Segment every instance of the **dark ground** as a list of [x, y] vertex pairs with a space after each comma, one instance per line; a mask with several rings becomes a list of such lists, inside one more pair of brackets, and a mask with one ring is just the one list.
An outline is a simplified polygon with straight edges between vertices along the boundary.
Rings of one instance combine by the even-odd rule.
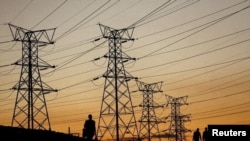
[[77, 136], [75, 136], [68, 134], [52, 131], [43, 130], [39, 130], [33, 129], [35, 130], [20, 128], [15, 127], [1, 126], [0, 124], [0, 131], [1, 141], [82, 141], [82, 138]]

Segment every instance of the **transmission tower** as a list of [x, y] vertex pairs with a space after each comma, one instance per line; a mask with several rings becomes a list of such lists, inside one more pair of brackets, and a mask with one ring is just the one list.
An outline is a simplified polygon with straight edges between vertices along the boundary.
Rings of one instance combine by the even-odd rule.
[[43, 60], [38, 57], [38, 53], [39, 47], [46, 46], [47, 44], [51, 44], [55, 43], [52, 40], [54, 35], [55, 29], [50, 29], [33, 31], [29, 30], [10, 24], [9, 25], [14, 41], [18, 41], [22, 42], [22, 58], [14, 63], [14, 65], [22, 66], [19, 81], [16, 85], [11, 88], [17, 90], [16, 103], [15, 101], [14, 110], [11, 126], [15, 126], [23, 128], [34, 129], [51, 130], [47, 107], [45, 98], [45, 94], [47, 94], [53, 91], [58, 91], [53, 89], [46, 84], [41, 79], [40, 71], [46, 69], [55, 67], [50, 65]]
[[185, 128], [184, 123], [190, 121], [190, 113], [189, 115], [185, 115], [181, 114], [180, 110], [180, 106], [184, 105], [188, 105], [187, 100], [187, 96], [186, 96], [175, 98], [171, 96], [166, 95], [167, 102], [167, 106], [169, 103], [171, 106], [171, 111], [170, 116], [171, 120], [170, 121], [170, 125], [168, 129], [167, 130], [168, 135], [172, 137], [169, 137], [169, 140], [174, 141], [186, 141], [185, 133], [187, 132], [191, 132], [191, 130]]
[[155, 83], [149, 84], [144, 83], [144, 82], [137, 81], [136, 80], [139, 91], [143, 92], [143, 102], [138, 106], [142, 107], [142, 115], [140, 119], [139, 120], [140, 125], [139, 130], [140, 135], [142, 138], [146, 138], [150, 141], [153, 136], [153, 135], [157, 135], [159, 137], [159, 141], [161, 141], [160, 133], [158, 125], [159, 123], [163, 123], [161, 119], [157, 118], [156, 114], [155, 113], [155, 108], [164, 107], [154, 102], [153, 97], [154, 94], [159, 92], [163, 92], [161, 90], [162, 82]]
[[131, 99], [130, 92], [128, 85], [128, 80], [134, 79], [125, 69], [124, 62], [135, 59], [125, 54], [122, 50], [122, 43], [133, 40], [132, 36], [134, 28], [130, 28], [120, 29], [119, 30], [106, 26], [99, 24], [102, 34], [102, 36], [108, 40], [109, 46], [109, 52], [103, 57], [108, 58], [108, 62], [107, 71], [102, 75], [105, 79], [104, 89], [101, 107], [98, 126], [97, 132], [98, 138], [102, 139], [105, 135], [105, 138], [109, 138], [116, 141], [123, 140], [128, 138], [131, 140], [138, 139], [138, 131], [135, 116]]

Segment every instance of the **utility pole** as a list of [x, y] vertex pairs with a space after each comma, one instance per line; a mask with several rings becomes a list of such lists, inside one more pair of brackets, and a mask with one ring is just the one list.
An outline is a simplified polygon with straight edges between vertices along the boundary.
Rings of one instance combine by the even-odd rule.
[[138, 106], [142, 107], [142, 115], [140, 119], [139, 120], [140, 125], [139, 130], [140, 137], [145, 138], [147, 138], [148, 141], [151, 141], [153, 135], [157, 135], [159, 137], [159, 141], [161, 141], [160, 133], [158, 125], [159, 123], [163, 123], [162, 120], [157, 117], [155, 112], [155, 108], [159, 108], [164, 106], [158, 105], [158, 104], [154, 102], [153, 96], [155, 93], [162, 92], [161, 88], [162, 84], [162, 82], [160, 82], [149, 84], [140, 81], [136, 81], [137, 83], [138, 88], [143, 94], [143, 102]]
[[[189, 96], [186, 96], [175, 98], [171, 96], [167, 95], [166, 96], [167, 101], [167, 105], [170, 104], [171, 106], [171, 111], [170, 116], [171, 120], [170, 121], [170, 125], [168, 129], [167, 130], [168, 135], [172, 137], [169, 137], [169, 140], [174, 141], [186, 141], [185, 133], [187, 132], [191, 132], [191, 130], [185, 128], [184, 123], [190, 121], [190, 114], [186, 115], [181, 114], [180, 110], [180, 106], [184, 105], [188, 105], [187, 101], [187, 97]], [[173, 136], [174, 134], [174, 138]]]
[[100, 141], [105, 135], [105, 138], [118, 141], [121, 140], [121, 141], [128, 138], [132, 140], [138, 139], [138, 131], [134, 112], [131, 98], [130, 91], [128, 85], [128, 81], [135, 78], [125, 71], [124, 62], [131, 60], [136, 60], [125, 54], [122, 50], [122, 43], [129, 41], [133, 41], [132, 35], [134, 28], [116, 29], [106, 26], [99, 24], [102, 34], [102, 36], [108, 40], [109, 48], [109, 52], [103, 57], [108, 58], [108, 62], [107, 71], [102, 75], [105, 79], [104, 89], [99, 119], [98, 127], [97, 131], [97, 135]]
[[14, 41], [22, 42], [22, 58], [14, 63], [14, 65], [22, 66], [19, 81], [16, 85], [12, 87], [13, 90], [17, 90], [16, 103], [15, 101], [14, 109], [11, 126], [15, 127], [16, 126], [22, 128], [34, 129], [51, 130], [51, 127], [45, 98], [45, 94], [47, 94], [53, 91], [55, 92], [58, 90], [53, 89], [41, 80], [40, 71], [46, 69], [55, 67], [50, 65], [43, 60], [38, 57], [38, 52], [39, 48], [45, 46], [49, 44], [55, 44], [52, 40], [55, 32], [55, 28], [51, 29], [33, 31], [29, 30], [10, 24], [8, 24], [12, 34]]

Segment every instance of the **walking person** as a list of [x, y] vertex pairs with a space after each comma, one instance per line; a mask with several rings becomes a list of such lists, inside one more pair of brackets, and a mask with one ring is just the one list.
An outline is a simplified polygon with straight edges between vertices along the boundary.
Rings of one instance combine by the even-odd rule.
[[208, 130], [206, 126], [205, 129], [203, 132], [202, 137], [203, 141], [208, 141]]
[[83, 137], [85, 141], [92, 141], [94, 136], [96, 137], [94, 138], [97, 138], [96, 133], [95, 121], [92, 119], [92, 115], [90, 113], [88, 116], [88, 120], [85, 121], [83, 131]]
[[200, 130], [199, 132], [199, 128], [197, 128], [195, 132], [193, 134], [193, 141], [201, 141], [202, 140]]

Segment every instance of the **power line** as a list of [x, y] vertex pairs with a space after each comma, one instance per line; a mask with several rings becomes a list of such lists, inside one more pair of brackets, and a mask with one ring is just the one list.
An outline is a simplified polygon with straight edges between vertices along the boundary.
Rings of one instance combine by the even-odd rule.
[[239, 10], [237, 10], [237, 11], [227, 15], [220, 18], [207, 23], [201, 26], [200, 27], [204, 26], [204, 25], [208, 25], [206, 27], [202, 28], [197, 31], [195, 31], [195, 32], [188, 35], [174, 42], [173, 42], [170, 44], [154, 51], [152, 51], [152, 52], [145, 55], [139, 58], [139, 59], [147, 57], [161, 50], [174, 44], [185, 39], [198, 33], [218, 23], [232, 16], [249, 8], [250, 6], [250, 5], [248, 6], [247, 6]]
[[[241, 103], [236, 105], [227, 106], [227, 107], [220, 108], [209, 110], [204, 111], [202, 112], [194, 113], [191, 115], [196, 115], [207, 114], [211, 114], [215, 112], [221, 112], [219, 113], [225, 112], [226, 109], [230, 110], [231, 112], [233, 107], [235, 109], [237, 110], [242, 107], [239, 106], [244, 106], [243, 109], [244, 107], [248, 108], [248, 106], [250, 103], [248, 102], [245, 103]], [[223, 98], [222, 96], [221, 98]], [[193, 104], [195, 104], [194, 102]]]
[[35, 25], [31, 28], [31, 30], [38, 26], [40, 24], [46, 19], [50, 16], [60, 8], [69, 0], [65, 0], [57, 7], [45, 17]]
[[240, 110], [242, 111], [233, 112], [225, 114], [221, 114], [213, 116], [209, 116], [198, 118], [194, 118], [191, 120], [202, 120], [211, 118], [215, 118], [227, 116], [238, 114], [244, 113], [248, 113], [250, 111], [248, 110]]
[[203, 69], [211, 67], [223, 65], [229, 63], [231, 63], [237, 61], [237, 62], [239, 61], [243, 61], [249, 59], [250, 59], [250, 55], [249, 57], [245, 57], [233, 60], [223, 62], [219, 63], [217, 63], [209, 65], [196, 68], [189, 69], [175, 72], [162, 74], [153, 75], [141, 77], [139, 78], [144, 78], [157, 77], [161, 76], [174, 74], [186, 72], [197, 70]]
[[57, 26], [59, 27], [68, 22], [68, 21], [72, 21], [70, 20], [75, 17], [75, 16], [79, 14], [85, 10], [89, 7], [96, 2], [96, 0], [92, 0], [91, 2], [81, 9], [76, 13], [70, 17], [66, 19], [66, 20], [62, 22], [63, 23]]
[[98, 11], [104, 7], [106, 6], [104, 5], [106, 5], [112, 0], [109, 0], [107, 1], [95, 10], [89, 15], [83, 19], [75, 25], [66, 31], [58, 37], [55, 39], [57, 41], [62, 38], [74, 31], [75, 31], [76, 28], [83, 22], [93, 15]]
[[239, 5], [246, 2], [248, 0], [245, 0], [240, 2], [225, 8], [219, 10], [214, 12], [198, 18], [194, 19], [178, 25], [162, 30], [152, 33], [139, 37], [137, 38], [143, 38], [157, 34], [163, 32], [179, 27], [193, 22], [200, 20], [213, 15], [217, 14], [221, 12], [229, 9]]
[[84, 23], [80, 23], [82, 24], [80, 25], [73, 30], [70, 32], [72, 32], [78, 29], [84, 25], [98, 16], [102, 14], [109, 9], [115, 5], [119, 2], [121, 1], [119, 0], [118, 0], [103, 10], [98, 13], [98, 14], [94, 16]]
[[[161, 52], [154, 54], [153, 54], [148, 57], [155, 56], [163, 54], [177, 51], [189, 48], [200, 45], [214, 41], [221, 39], [237, 34], [241, 33], [241, 34], [250, 30], [250, 28], [248, 28], [238, 31], [228, 34], [221, 36], [211, 39], [197, 43], [190, 45], [182, 47], [176, 49], [168, 50], [170, 51]], [[150, 45], [163, 41], [167, 39], [169, 39], [176, 36], [192, 30], [196, 28], [198, 27], [193, 28], [193, 29], [182, 32], [169, 37], [147, 44], [137, 47], [136, 49], [140, 48], [146, 47], [146, 46]], [[132, 50], [128, 50], [130, 51], [135, 50], [135, 49], [130, 49]]]
[[176, 83], [187, 80], [200, 76], [202, 76], [202, 75], [210, 73], [224, 68], [228, 67], [237, 63], [239, 62], [234, 62], [232, 63], [231, 63], [227, 65], [217, 68], [204, 72], [191, 76], [183, 79], [172, 82], [167, 83], [164, 85], [168, 85]]
[[205, 92], [202, 93], [201, 91], [199, 94], [194, 95], [190, 94], [191, 96], [189, 97], [203, 96], [207, 94], [209, 94], [213, 92], [215, 92], [221, 90], [227, 89], [230, 88], [244, 84], [249, 83], [250, 81], [250, 80], [246, 80], [248, 81], [245, 81], [238, 83], [227, 86], [222, 85], [225, 87], [219, 88], [216, 87], [216, 89]]
[[12, 22], [19, 16], [23, 13], [26, 8], [27, 10], [27, 7], [35, 0], [30, 0], [29, 3], [27, 3], [23, 9], [19, 12], [18, 13], [10, 22]]
[[1, 41], [0, 44], [12, 42], [13, 41]]
[[90, 80], [85, 80], [71, 85], [69, 86], [64, 87], [58, 90], [61, 90], [59, 91], [64, 90], [75, 86], [88, 82], [90, 82]]
[[144, 21], [148, 18], [152, 16], [160, 11], [168, 6], [171, 1], [172, 0], [169, 0], [167, 1], [152, 11], [146, 15], [135, 22], [129, 26], [128, 25], [128, 29], [130, 27], [134, 27], [138, 24]]
[[6, 65], [1, 65], [0, 67], [6, 67], [12, 65], [10, 64]]
[[201, 53], [194, 55], [188, 57], [173, 61], [164, 63], [157, 65], [156, 65], [149, 67], [136, 70], [132, 71], [134, 72], [143, 70], [147, 69], [151, 69], [154, 68], [159, 67], [170, 64], [182, 61], [185, 61], [189, 59], [204, 55], [218, 51], [228, 48], [233, 47], [237, 47], [236, 45], [244, 43], [250, 41], [250, 37], [249, 39], [244, 40], [236, 43], [224, 46], [216, 49]]
[[247, 72], [249, 72], [250, 70], [250, 69], [246, 69], [248, 70], [245, 70], [231, 74], [224, 76], [214, 79], [205, 81], [198, 83], [193, 84], [185, 86], [177, 87], [178, 88], [167, 89], [167, 91], [171, 91], [180, 89], [189, 87], [196, 86], [206, 83], [216, 81], [222, 79], [223, 79], [237, 75]]
[[[218, 97], [211, 98], [203, 100], [202, 100], [191, 102], [191, 104], [195, 104], [203, 102], [205, 102], [209, 101], [223, 98], [237, 95], [242, 94], [243, 94], [250, 91], [250, 90], [245, 90], [243, 91], [234, 93], [225, 95]], [[203, 94], [205, 93], [201, 94], [201, 95], [205, 95]], [[213, 92], [215, 91], [210, 91]], [[242, 84], [241, 82], [240, 84]], [[227, 86], [226, 88], [228, 88]]]
[[130, 8], [131, 8], [137, 5], [144, 0], [139, 0], [136, 2], [131, 4], [131, 5], [124, 9], [119, 12], [114, 13], [114, 15], [108, 18], [106, 18], [106, 19], [101, 21], [102, 23], [113, 18], [114, 17], [122, 13]]
[[[145, 20], [146, 22], [136, 25], [136, 27], [142, 26], [151, 22], [157, 22], [157, 20], [171, 14], [173, 14], [173, 13], [183, 9], [200, 1], [201, 0], [188, 0], [168, 10], [161, 12], [165, 14], [164, 15], [154, 18], [148, 21]], [[170, 4], [168, 5], [171, 5], [173, 3], [175, 3], [173, 2]]]
[[98, 47], [106, 42], [107, 41], [103, 41], [103, 42], [92, 48], [88, 50], [78, 54], [78, 55], [72, 58], [67, 61], [63, 62], [63, 64], [59, 67], [56, 69], [54, 70], [57, 70], [65, 66], [79, 58], [83, 56], [84, 55], [85, 55], [90, 52], [97, 48]]

